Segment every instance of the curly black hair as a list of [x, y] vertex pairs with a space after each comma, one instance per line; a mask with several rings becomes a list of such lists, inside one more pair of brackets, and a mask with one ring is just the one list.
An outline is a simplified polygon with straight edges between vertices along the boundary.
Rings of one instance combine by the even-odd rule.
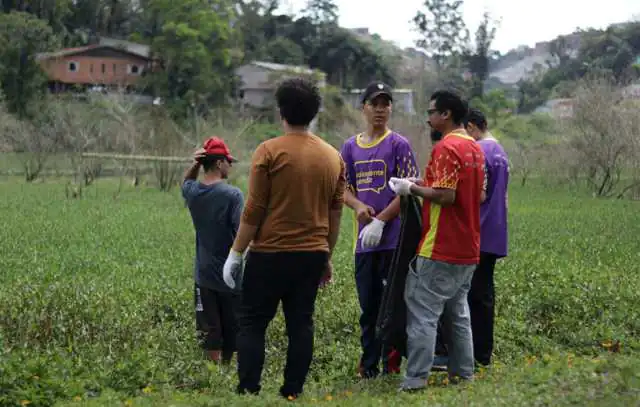
[[293, 78], [285, 80], [281, 83], [276, 91], [276, 99], [280, 114], [287, 122], [290, 126], [308, 126], [318, 113], [321, 103], [321, 98], [319, 89], [312, 81], [302, 78]]
[[430, 100], [435, 102], [435, 107], [438, 111], [443, 113], [447, 111], [451, 111], [451, 118], [454, 124], [459, 125], [461, 124], [467, 115], [468, 111], [468, 105], [458, 94], [448, 90], [440, 90], [435, 92], [431, 95]]

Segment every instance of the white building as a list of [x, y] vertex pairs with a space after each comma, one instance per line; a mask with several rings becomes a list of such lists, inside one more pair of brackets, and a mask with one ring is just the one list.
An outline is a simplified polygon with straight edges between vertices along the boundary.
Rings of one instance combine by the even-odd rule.
[[278, 80], [288, 76], [299, 74], [318, 78], [318, 86], [321, 88], [325, 86], [326, 78], [326, 74], [318, 70], [314, 70], [307, 67], [287, 65], [268, 62], [254, 61], [236, 69], [236, 75], [240, 76], [241, 84], [239, 90], [238, 98], [243, 105], [259, 108], [266, 107], [274, 103], [274, 95]]

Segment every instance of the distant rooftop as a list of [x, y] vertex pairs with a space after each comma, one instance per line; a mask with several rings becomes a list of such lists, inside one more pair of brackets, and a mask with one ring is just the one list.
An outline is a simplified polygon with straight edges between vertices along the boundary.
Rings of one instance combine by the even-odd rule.
[[122, 40], [107, 38], [101, 38], [99, 43], [78, 47], [67, 48], [52, 52], [44, 52], [36, 55], [36, 59], [41, 59], [56, 58], [78, 54], [94, 49], [107, 48], [118, 50], [142, 57], [143, 58], [149, 58], [150, 52], [150, 47], [146, 45], [134, 43]]
[[369, 35], [369, 28], [365, 27], [360, 27], [362, 28], [352, 28], [351, 31], [357, 34], [362, 35]]
[[249, 64], [273, 71], [292, 71], [300, 73], [306, 73], [311, 74], [317, 71], [304, 66], [287, 65], [269, 62], [257, 61], [253, 61]]
[[60, 57], [71, 55], [84, 52], [101, 46], [97, 45], [89, 45], [87, 46], [68, 48], [66, 48], [58, 51], [38, 53], [36, 56], [36, 59], [44, 59]]
[[130, 53], [139, 55], [145, 58], [149, 58], [150, 54], [150, 46], [119, 39], [104, 37], [99, 38], [99, 45], [104, 45], [113, 47], [123, 49]]
[[[409, 93], [413, 92], [413, 89], [403, 88], [399, 88], [395, 89], [392, 89], [392, 93], [399, 93], [397, 94], [404, 93]], [[353, 94], [358, 94], [364, 92], [364, 89], [351, 89], [349, 90], [344, 90], [347, 92]]]

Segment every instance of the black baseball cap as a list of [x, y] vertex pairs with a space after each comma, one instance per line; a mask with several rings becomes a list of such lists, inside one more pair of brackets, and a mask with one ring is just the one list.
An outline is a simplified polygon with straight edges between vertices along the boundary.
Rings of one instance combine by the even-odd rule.
[[392, 103], [393, 99], [391, 89], [388, 85], [380, 81], [376, 81], [369, 84], [364, 91], [361, 100], [362, 104], [364, 104], [368, 101], [380, 95], [385, 95]]

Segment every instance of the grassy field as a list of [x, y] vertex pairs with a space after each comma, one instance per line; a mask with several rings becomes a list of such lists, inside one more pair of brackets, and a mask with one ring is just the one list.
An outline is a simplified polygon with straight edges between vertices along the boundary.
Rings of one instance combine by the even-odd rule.
[[[48, 180], [31, 186], [17, 178], [0, 178], [0, 211], [3, 225], [0, 232], [0, 405], [61, 406], [135, 405], [156, 406], [280, 405], [276, 395], [281, 379], [286, 338], [280, 312], [269, 330], [263, 395], [258, 399], [233, 396], [236, 379], [234, 371], [221, 369], [204, 361], [197, 348], [194, 335], [192, 263], [194, 236], [191, 221], [177, 189], [165, 194], [152, 188], [127, 189], [115, 200], [116, 182], [100, 179], [90, 187], [82, 200], [65, 200], [63, 181]], [[496, 366], [480, 373], [473, 385], [449, 386], [442, 375], [434, 375], [432, 388], [421, 394], [399, 395], [394, 391], [400, 377], [363, 383], [354, 378], [359, 352], [358, 310], [351, 258], [351, 219], [346, 215], [335, 260], [335, 283], [319, 295], [316, 316], [316, 352], [305, 394], [298, 404], [375, 405], [530, 405], [640, 405], [640, 264], [638, 254], [640, 227], [640, 203], [600, 200], [535, 186], [522, 189], [515, 182], [510, 191], [510, 256], [497, 266]]]

